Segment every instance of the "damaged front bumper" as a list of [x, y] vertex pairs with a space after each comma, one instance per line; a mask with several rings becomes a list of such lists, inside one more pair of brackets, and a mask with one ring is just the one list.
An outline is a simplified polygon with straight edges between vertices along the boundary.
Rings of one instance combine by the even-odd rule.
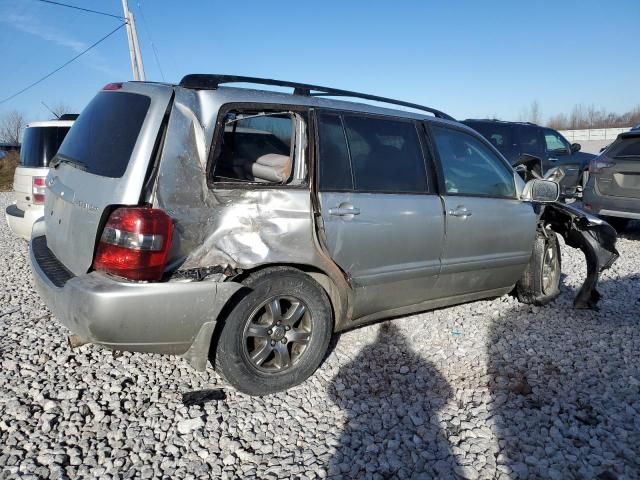
[[568, 246], [582, 250], [587, 262], [587, 276], [574, 300], [574, 307], [580, 309], [595, 309], [601, 295], [596, 288], [600, 272], [610, 267], [620, 255], [616, 248], [616, 232], [614, 228], [599, 218], [584, 212], [570, 205], [557, 202], [545, 205], [541, 218], [541, 221], [563, 237]]

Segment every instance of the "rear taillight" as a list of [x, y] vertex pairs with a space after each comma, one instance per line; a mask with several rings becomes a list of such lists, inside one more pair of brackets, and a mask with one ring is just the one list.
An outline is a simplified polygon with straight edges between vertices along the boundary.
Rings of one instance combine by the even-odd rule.
[[139, 207], [125, 207], [116, 209], [110, 216], [103, 230], [93, 265], [94, 269], [133, 280], [142, 280], [149, 281], [162, 279], [168, 254], [171, 244], [173, 228], [172, 219], [163, 210]]
[[33, 204], [43, 204], [45, 200], [46, 177], [32, 177], [32, 200]]
[[612, 167], [616, 164], [613, 162], [606, 161], [598, 157], [597, 157], [589, 162], [589, 173], [599, 173], [606, 168]]

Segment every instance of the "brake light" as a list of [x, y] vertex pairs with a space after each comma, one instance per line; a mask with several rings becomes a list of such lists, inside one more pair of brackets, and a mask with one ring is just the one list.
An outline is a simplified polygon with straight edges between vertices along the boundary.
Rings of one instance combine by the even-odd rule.
[[46, 181], [46, 177], [32, 177], [32, 198], [33, 204], [43, 204], [45, 200]]
[[166, 262], [172, 239], [173, 225], [171, 217], [159, 209], [139, 207], [123, 207], [115, 210], [110, 216], [103, 230], [93, 265], [94, 269], [133, 280], [143, 280], [147, 281], [160, 280], [164, 272]]
[[599, 173], [606, 168], [612, 167], [616, 164], [613, 162], [606, 161], [598, 157], [597, 157], [589, 162], [589, 173]]
[[113, 82], [115, 83], [110, 83], [106, 84], [103, 88], [103, 90], [109, 91], [118, 90], [122, 88], [123, 84], [122, 82]]

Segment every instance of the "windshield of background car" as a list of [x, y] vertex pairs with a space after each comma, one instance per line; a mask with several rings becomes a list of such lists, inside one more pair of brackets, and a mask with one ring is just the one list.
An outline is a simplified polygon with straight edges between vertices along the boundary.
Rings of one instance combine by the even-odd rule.
[[61, 146], [58, 155], [61, 159], [77, 164], [81, 169], [93, 174], [114, 178], [120, 178], [125, 172], [150, 104], [150, 97], [126, 92], [100, 92], [96, 96], [82, 112]]
[[68, 132], [70, 127], [57, 127], [49, 126], [47, 127], [30, 127], [25, 130], [21, 146], [20, 159], [21, 166], [39, 168], [48, 166], [50, 161], [55, 155]]

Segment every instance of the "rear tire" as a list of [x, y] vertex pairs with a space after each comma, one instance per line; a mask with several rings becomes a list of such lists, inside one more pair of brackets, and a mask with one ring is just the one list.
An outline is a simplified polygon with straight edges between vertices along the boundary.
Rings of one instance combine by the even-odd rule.
[[297, 270], [283, 267], [261, 271], [247, 278], [244, 283], [252, 291], [240, 300], [227, 317], [215, 347], [214, 366], [216, 371], [229, 383], [238, 390], [249, 395], [265, 395], [284, 390], [301, 383], [313, 374], [325, 356], [333, 332], [333, 317], [330, 302], [323, 288], [309, 276]]
[[557, 236], [554, 231], [546, 230], [546, 237], [542, 232], [538, 232], [534, 243], [533, 254], [521, 278], [516, 285], [516, 293], [518, 298], [522, 303], [538, 305], [548, 304], [558, 296], [561, 270], [561, 256], [560, 247]]

